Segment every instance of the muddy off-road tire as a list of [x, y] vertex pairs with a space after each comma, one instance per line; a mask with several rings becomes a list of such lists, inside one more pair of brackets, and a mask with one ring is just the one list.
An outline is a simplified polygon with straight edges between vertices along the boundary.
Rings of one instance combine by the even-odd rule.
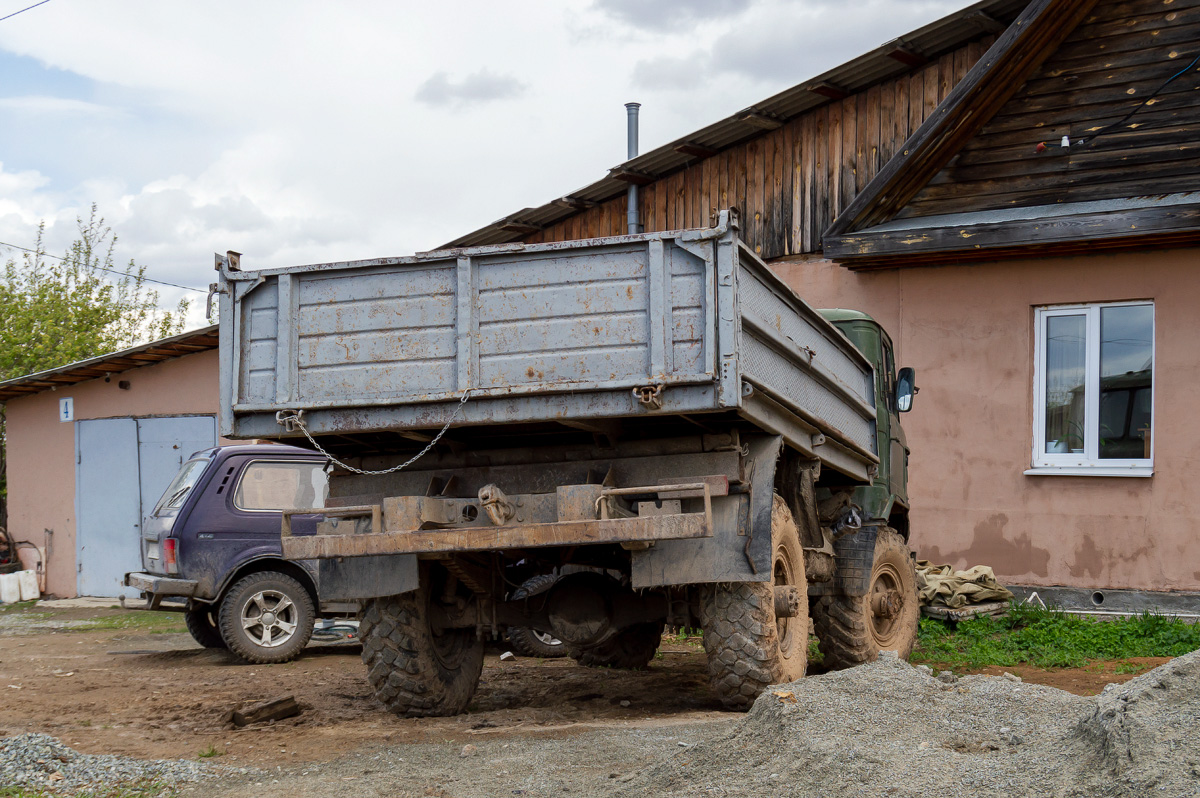
[[814, 624], [825, 667], [833, 671], [875, 660], [881, 650], [896, 651], [902, 659], [908, 659], [916, 640], [920, 613], [915, 568], [907, 545], [899, 533], [890, 528], [881, 528], [876, 538], [872, 569], [867, 593], [863, 596], [824, 596], [813, 606]]
[[264, 571], [247, 575], [236, 583], [221, 602], [219, 616], [221, 636], [231, 651], [251, 663], [269, 664], [286, 662], [298, 657], [309, 641], [314, 630], [315, 614], [313, 599], [305, 588], [295, 579], [279, 572]]
[[441, 590], [428, 579], [432, 569], [422, 570], [421, 587], [405, 594], [369, 600], [364, 604], [360, 619], [359, 634], [363, 645], [362, 658], [368, 669], [368, 680], [378, 700], [393, 714], [408, 717], [450, 716], [464, 712], [475, 693], [483, 667], [484, 645], [473, 628], [448, 629], [439, 634], [432, 629], [428, 621], [431, 596]]
[[[530, 627], [510, 627], [506, 634], [511, 649], [520, 656], [543, 658], [559, 658], [567, 656], [568, 652], [565, 645], [550, 633], [535, 630]], [[552, 574], [545, 574], [532, 577], [520, 585], [510, 596], [509, 600], [517, 600], [545, 592], [557, 581], [558, 577]]]
[[[803, 676], [807, 667], [808, 619], [803, 550], [792, 514], [781, 497], [775, 495], [772, 513], [773, 561], [771, 582], [717, 584], [705, 586], [701, 593], [701, 621], [711, 683], [723, 705], [729, 709], [746, 710], [768, 685], [796, 680]], [[793, 586], [801, 591], [798, 613], [793, 617], [777, 618], [775, 612], [775, 586]]]
[[186, 628], [196, 642], [204, 648], [215, 649], [227, 649], [228, 647], [221, 634], [217, 620], [218, 608], [204, 606], [200, 608], [185, 611], [184, 618]]
[[660, 645], [664, 627], [663, 622], [648, 622], [634, 625], [623, 630], [610, 639], [599, 645], [571, 651], [571, 656], [581, 665], [589, 667], [607, 667], [623, 669], [642, 669], [652, 660]]

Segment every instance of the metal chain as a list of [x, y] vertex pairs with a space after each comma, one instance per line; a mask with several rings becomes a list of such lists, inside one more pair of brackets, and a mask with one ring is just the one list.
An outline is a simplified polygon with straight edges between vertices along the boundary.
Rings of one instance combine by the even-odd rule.
[[383, 475], [402, 470], [417, 461], [431, 450], [441, 439], [461, 413], [470, 396], [469, 390], [462, 397], [454, 412], [440, 431], [422, 450], [405, 462], [394, 467], [382, 470], [365, 470], [354, 467], [336, 459], [321, 446], [308, 431], [301, 417], [302, 411], [294, 413], [289, 416], [277, 416], [277, 423], [286, 425], [290, 424], [299, 429], [313, 446], [332, 463], [346, 470], [362, 475]]

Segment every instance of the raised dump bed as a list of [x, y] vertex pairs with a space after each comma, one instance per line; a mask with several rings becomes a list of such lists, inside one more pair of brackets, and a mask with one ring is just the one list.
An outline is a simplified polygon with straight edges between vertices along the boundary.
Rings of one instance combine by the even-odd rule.
[[782, 436], [787, 445], [855, 479], [866, 480], [877, 459], [874, 376], [870, 362], [831, 324], [812, 309], [738, 239], [736, 216], [726, 210], [713, 228], [535, 245], [502, 245], [257, 271], [241, 270], [237, 255], [218, 257], [221, 280], [221, 435], [232, 438], [279, 438], [300, 432], [281, 429], [277, 414], [296, 415], [317, 440], [335, 441], [337, 435], [389, 432], [426, 433], [444, 426], [475, 427], [553, 422], [576, 427], [607, 419], [733, 415], [764, 431]]

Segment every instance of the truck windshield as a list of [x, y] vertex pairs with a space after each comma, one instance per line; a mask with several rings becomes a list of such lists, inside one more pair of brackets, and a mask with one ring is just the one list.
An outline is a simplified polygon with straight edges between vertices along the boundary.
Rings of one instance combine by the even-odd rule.
[[181, 507], [187, 496], [209, 463], [208, 459], [197, 459], [186, 462], [182, 467], [155, 507], [152, 515], [159, 515], [163, 512], [177, 510]]

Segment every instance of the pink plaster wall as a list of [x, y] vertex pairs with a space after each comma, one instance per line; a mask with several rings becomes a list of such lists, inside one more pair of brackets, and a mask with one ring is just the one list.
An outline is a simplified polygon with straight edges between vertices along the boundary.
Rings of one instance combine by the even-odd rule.
[[[1196, 271], [1199, 249], [1170, 250], [969, 264], [855, 273], [827, 261], [775, 262], [772, 267], [816, 307], [850, 307], [870, 313], [888, 329], [898, 349], [898, 364], [916, 367], [920, 392], [913, 411], [903, 417], [911, 453], [912, 541], [920, 558], [962, 566], [991, 564], [1001, 579], [1016, 584], [1157, 590], [1200, 590], [1200, 492], [1194, 485], [1200, 470], [1200, 405], [1195, 397], [1200, 366], [1200, 278]], [[1034, 311], [1036, 305], [1131, 300], [1155, 300], [1154, 475], [1150, 478], [1025, 476], [1032, 450]]]
[[[112, 375], [111, 383], [98, 379], [7, 401], [6, 409], [9, 506], [9, 527], [15, 539], [33, 542], [47, 552], [45, 592], [65, 597], [76, 595], [75, 500], [75, 424], [58, 421], [58, 399], [73, 396], [76, 420], [116, 417], [197, 414], [216, 414], [218, 401], [218, 355], [214, 349]], [[36, 557], [26, 548], [21, 555], [30, 568]], [[129, 380], [130, 388], [124, 391], [117, 386], [120, 380]], [[48, 549], [45, 528], [54, 530]]]

